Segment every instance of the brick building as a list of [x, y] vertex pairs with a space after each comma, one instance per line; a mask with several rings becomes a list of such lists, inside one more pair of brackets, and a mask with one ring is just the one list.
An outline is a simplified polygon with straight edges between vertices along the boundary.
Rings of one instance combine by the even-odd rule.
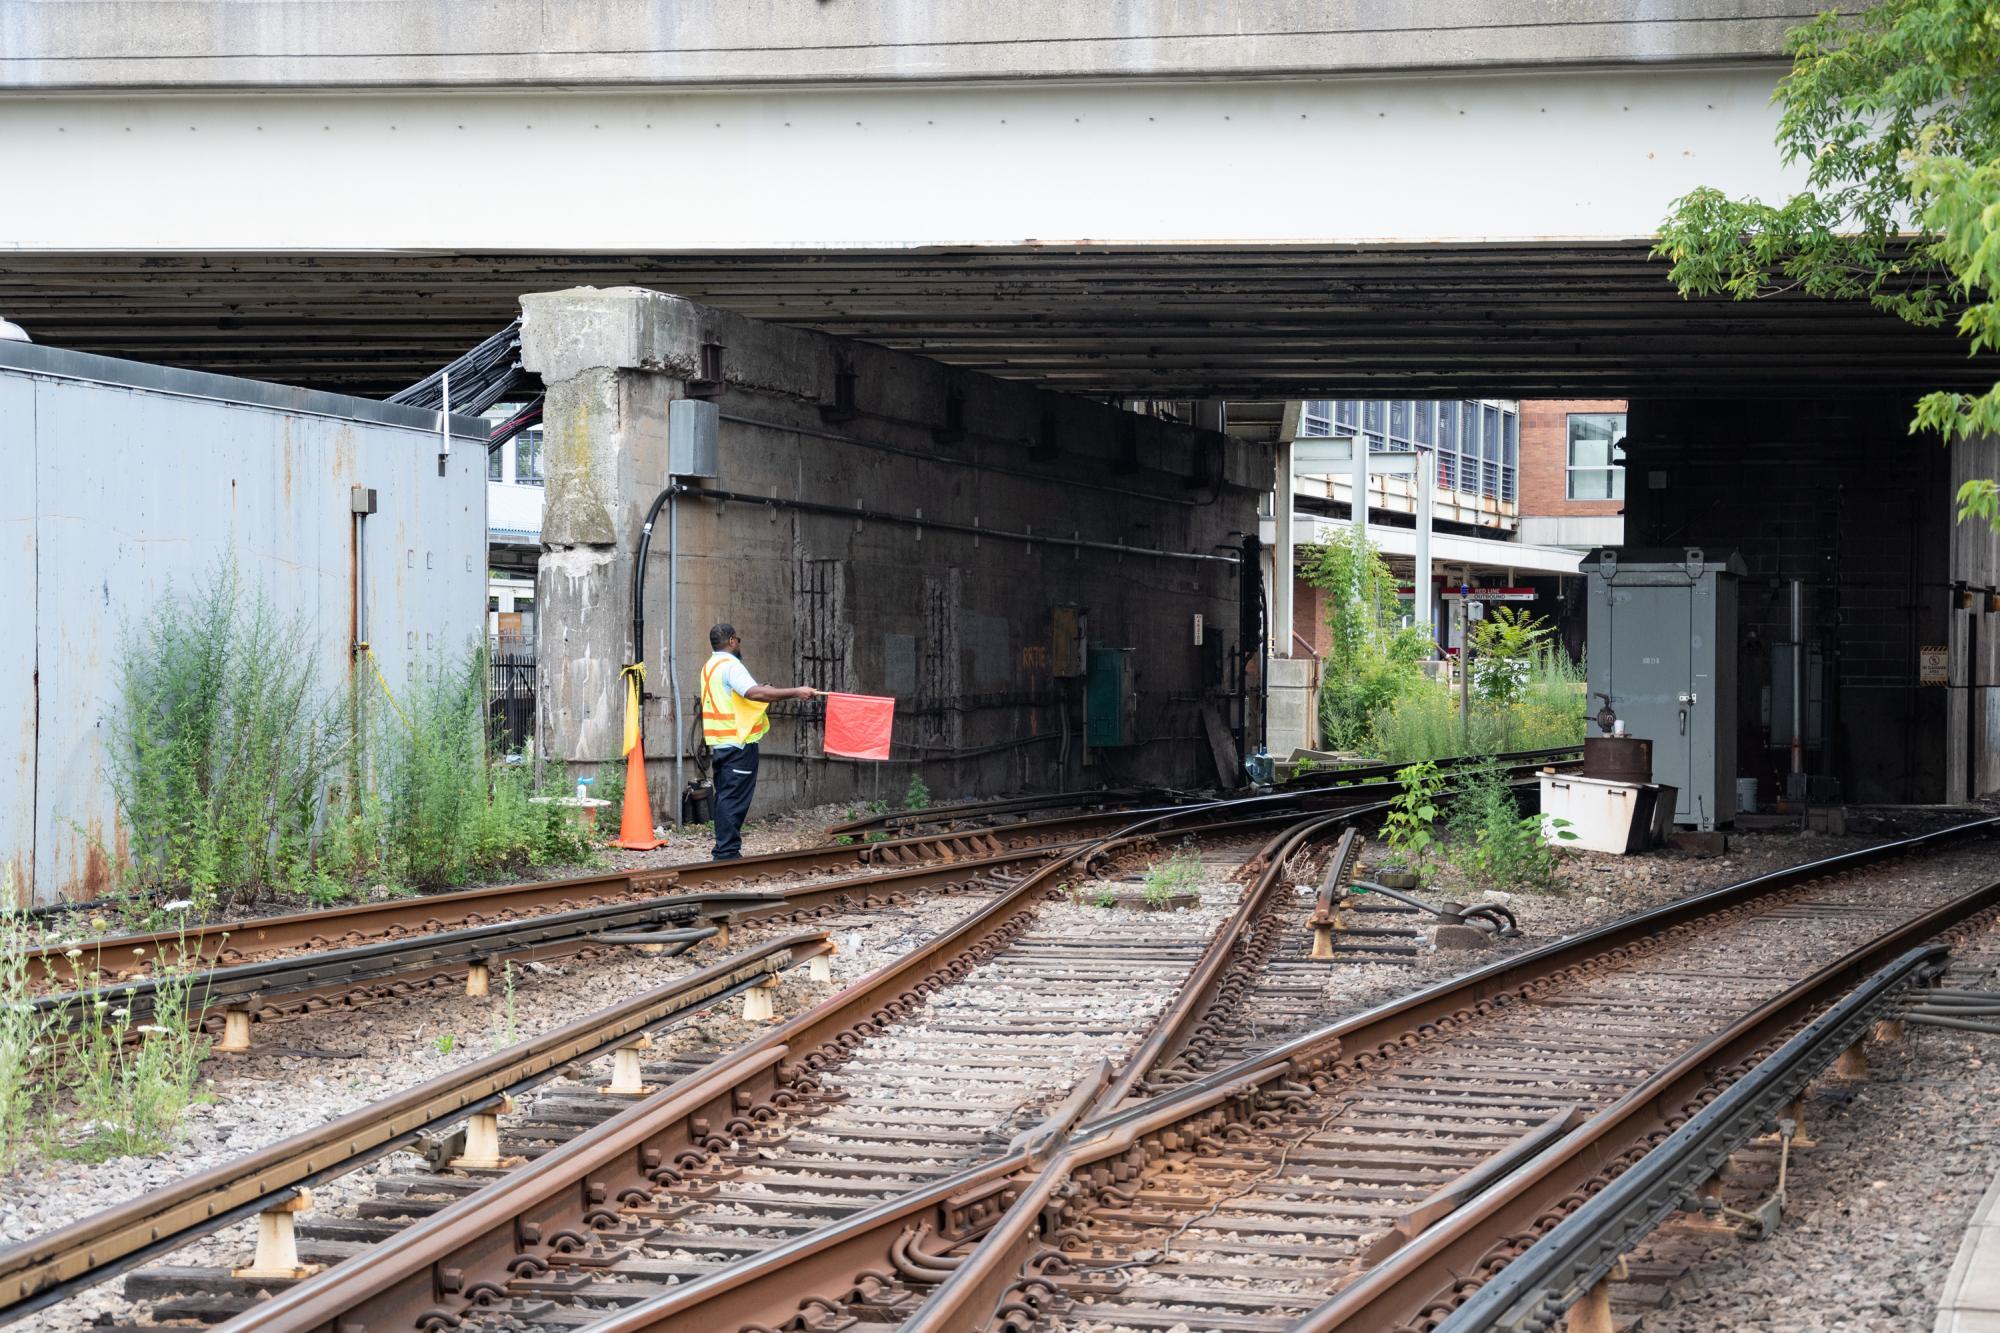
[[1624, 446], [1627, 404], [1622, 400], [1529, 400], [1519, 403], [1519, 539], [1526, 544], [1584, 549], [1623, 541], [1624, 483]]

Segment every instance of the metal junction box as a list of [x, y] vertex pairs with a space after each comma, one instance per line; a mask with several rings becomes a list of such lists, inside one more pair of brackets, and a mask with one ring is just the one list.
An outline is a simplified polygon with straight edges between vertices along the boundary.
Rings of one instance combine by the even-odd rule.
[[1628, 734], [1652, 741], [1653, 782], [1678, 788], [1672, 821], [1708, 831], [1735, 818], [1736, 732], [1737, 581], [1747, 570], [1738, 554], [1711, 557], [1700, 548], [1653, 550], [1602, 548], [1587, 555], [1582, 566], [1589, 579], [1587, 617], [1590, 735], [1604, 735], [1594, 717], [1606, 700]]
[[717, 474], [719, 430], [719, 406], [712, 401], [693, 399], [675, 399], [668, 404], [669, 473], [675, 477], [714, 478]]
[[1137, 742], [1137, 698], [1134, 674], [1134, 649], [1093, 647], [1088, 648], [1085, 741], [1091, 748], [1109, 748], [1129, 746]]

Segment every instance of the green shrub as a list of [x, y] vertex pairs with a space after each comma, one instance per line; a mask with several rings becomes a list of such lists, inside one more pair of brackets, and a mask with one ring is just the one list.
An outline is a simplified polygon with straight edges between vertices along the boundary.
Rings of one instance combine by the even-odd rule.
[[1430, 652], [1430, 635], [1426, 625], [1401, 626], [1396, 580], [1374, 547], [1353, 529], [1338, 540], [1307, 549], [1300, 563], [1300, 577], [1324, 593], [1330, 646], [1323, 662], [1319, 709], [1323, 744], [1336, 750], [1369, 750], [1375, 746], [1374, 721], [1381, 712], [1423, 679], [1418, 665]]
[[1515, 793], [1502, 770], [1494, 765], [1484, 765], [1462, 777], [1451, 799], [1446, 824], [1451, 840], [1451, 859], [1476, 887], [1508, 890], [1531, 886], [1545, 886], [1552, 881], [1557, 862], [1556, 850], [1543, 842], [1540, 815], [1522, 815]]
[[50, 1053], [53, 1023], [51, 1017], [31, 1008], [36, 989], [30, 976], [29, 953], [40, 941], [33, 919], [16, 905], [16, 882], [10, 867], [0, 888], [0, 1170], [12, 1165], [39, 1133], [42, 1125], [43, 1080]]
[[1536, 657], [1544, 652], [1553, 630], [1547, 621], [1517, 607], [1498, 606], [1473, 626], [1472, 692], [1487, 704], [1504, 707], [1514, 704], [1521, 696]]
[[[103, 997], [80, 1001], [89, 1007], [72, 1017], [57, 1089], [74, 1100], [74, 1113], [64, 1120], [73, 1132], [54, 1147], [59, 1156], [88, 1161], [161, 1152], [179, 1137], [181, 1120], [188, 1107], [205, 1098], [200, 1082], [200, 1067], [211, 1041], [194, 1021], [202, 1006], [184, 947], [171, 960], [163, 952], [156, 961], [151, 1020], [134, 1028], [130, 1008]], [[88, 988], [98, 984], [94, 975], [85, 981]]]
[[931, 795], [928, 787], [920, 775], [913, 773], [907, 788], [904, 800], [904, 809], [911, 811], [927, 809], [931, 803]]
[[[246, 591], [233, 565], [223, 563], [188, 595], [165, 598], [144, 626], [126, 631], [117, 668], [118, 702], [109, 720], [108, 764], [131, 848], [136, 891], [186, 897], [202, 910], [273, 887], [300, 894], [317, 907], [347, 901], [361, 882], [436, 887], [495, 872], [592, 862], [595, 841], [566, 808], [533, 801], [527, 768], [495, 756], [487, 706], [487, 664], [483, 646], [411, 683], [403, 699], [390, 698], [372, 669], [359, 676], [343, 708], [319, 682], [304, 621], [277, 615], [264, 593]], [[602, 786], [615, 828], [623, 767], [608, 766]]]
[[1426, 761], [1402, 768], [1396, 775], [1402, 790], [1391, 801], [1384, 825], [1384, 836], [1393, 856], [1411, 871], [1420, 871], [1436, 842], [1434, 827], [1439, 814], [1438, 801], [1445, 779], [1434, 763]]
[[1192, 893], [1197, 897], [1205, 879], [1205, 868], [1199, 857], [1190, 853], [1179, 853], [1163, 862], [1150, 867], [1145, 873], [1142, 890], [1143, 901], [1155, 907], [1165, 906], [1177, 894]]
[[1547, 646], [1534, 653], [1518, 683], [1514, 702], [1502, 704], [1474, 698], [1465, 727], [1460, 724], [1458, 695], [1447, 683], [1423, 679], [1377, 714], [1373, 729], [1375, 741], [1386, 761], [1399, 764], [1460, 755], [1489, 754], [1580, 745], [1585, 731], [1584, 673], [1559, 647]]
[[165, 596], [142, 626], [126, 628], [116, 671], [117, 704], [110, 714], [106, 746], [110, 781], [123, 813], [136, 889], [187, 896], [204, 912], [238, 895], [253, 899], [264, 887], [298, 888], [307, 873], [322, 797], [345, 752], [341, 719], [322, 691], [303, 618], [280, 616], [264, 593], [245, 594], [234, 564], [221, 563], [186, 597]]

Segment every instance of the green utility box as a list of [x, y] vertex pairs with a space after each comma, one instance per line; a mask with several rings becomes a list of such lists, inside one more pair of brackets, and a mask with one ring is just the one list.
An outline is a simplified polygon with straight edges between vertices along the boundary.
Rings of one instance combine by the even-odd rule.
[[1092, 647], [1088, 649], [1085, 742], [1091, 748], [1110, 748], [1130, 746], [1137, 743], [1136, 711], [1137, 698], [1134, 680], [1134, 649]]

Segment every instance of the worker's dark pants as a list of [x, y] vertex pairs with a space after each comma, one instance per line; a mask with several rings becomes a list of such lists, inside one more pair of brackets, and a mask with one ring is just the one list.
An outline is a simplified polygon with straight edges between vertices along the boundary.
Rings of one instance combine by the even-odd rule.
[[714, 859], [733, 859], [741, 855], [741, 828], [752, 802], [759, 763], [759, 745], [754, 744], [715, 751], [714, 765]]

